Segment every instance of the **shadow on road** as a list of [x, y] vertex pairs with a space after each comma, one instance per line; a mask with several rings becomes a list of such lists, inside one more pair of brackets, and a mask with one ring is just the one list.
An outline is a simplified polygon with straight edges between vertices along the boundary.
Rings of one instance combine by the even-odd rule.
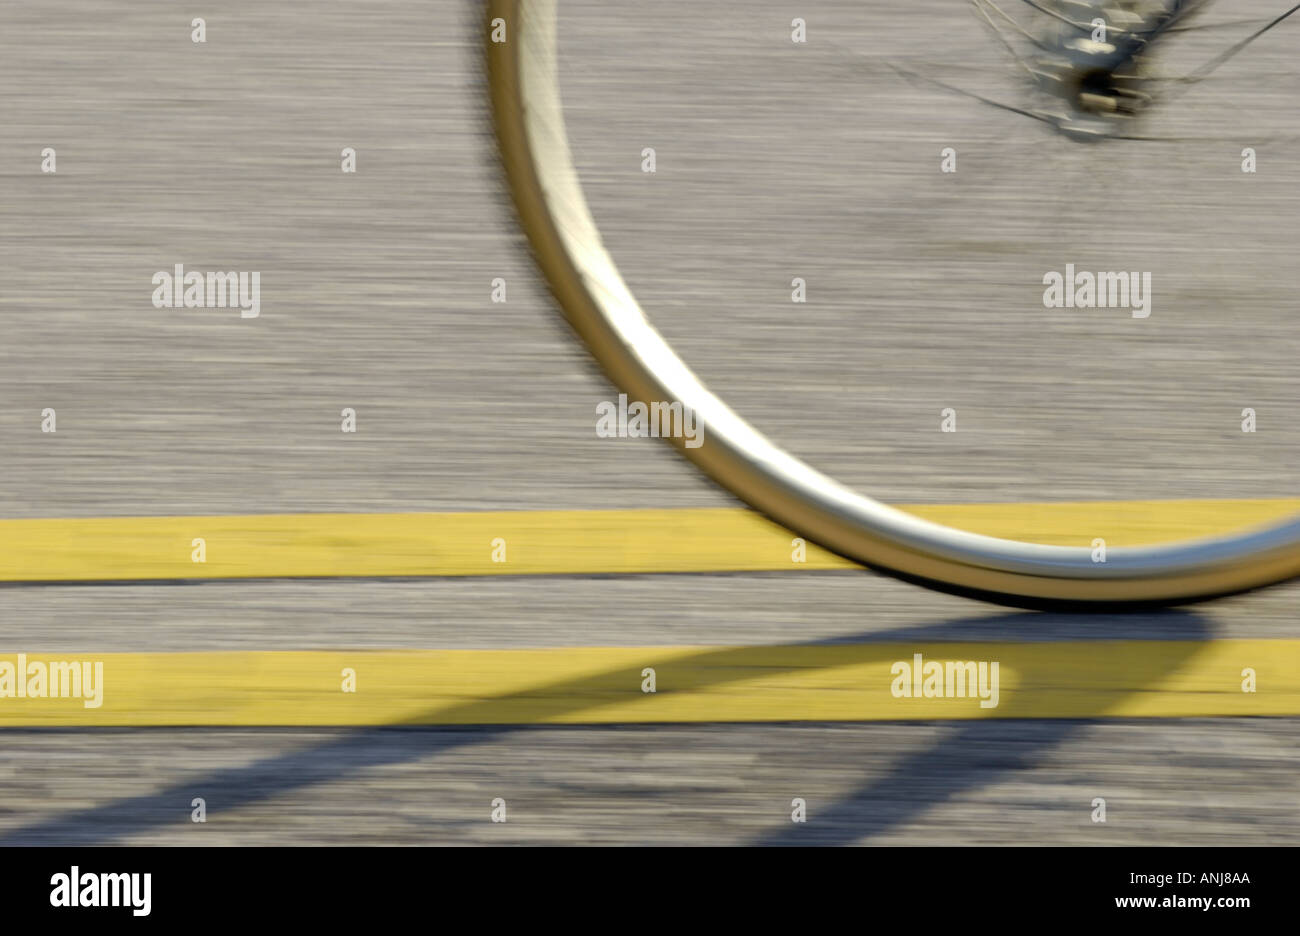
[[[189, 822], [190, 799], [201, 790], [211, 816], [232, 811], [317, 784], [338, 781], [365, 769], [435, 758], [447, 752], [503, 738], [520, 729], [510, 726], [472, 727], [478, 712], [486, 722], [502, 697], [474, 701], [438, 714], [472, 726], [421, 726], [421, 715], [391, 726], [344, 729], [323, 743], [186, 779], [154, 793], [115, 800], [53, 817], [0, 835], [0, 845], [105, 844], [178, 822]], [[817, 808], [815, 823], [785, 823], [757, 839], [756, 844], [848, 844], [888, 832], [954, 796], [990, 784], [1009, 773], [1026, 769], [1092, 719], [1043, 719], [1010, 750], [1005, 743], [1009, 720], [1018, 717], [1013, 693], [997, 711], [997, 719], [954, 722], [954, 731], [942, 744], [900, 759], [885, 777], [865, 784], [837, 803]], [[790, 646], [838, 645], [837, 664], [894, 660], [897, 649], [878, 646], [885, 643], [972, 640], [971, 632], [996, 630], [1002, 641], [1040, 640], [1048, 630], [1053, 640], [1104, 641], [1127, 639], [1207, 640], [1210, 626], [1195, 612], [1175, 609], [1136, 615], [1089, 616], [1023, 612], [977, 616]], [[527, 696], [540, 718], [576, 714], [609, 701], [609, 672], [528, 690]], [[663, 667], [691, 666], [691, 688], [704, 688], [753, 677], [752, 646], [711, 650], [661, 663]], [[1197, 653], [1193, 647], [1180, 655], [1153, 660], [1122, 661], [1134, 671], [1134, 693], [1154, 685]], [[953, 760], [966, 762], [960, 771], [952, 771]], [[160, 729], [124, 729], [134, 734]]]

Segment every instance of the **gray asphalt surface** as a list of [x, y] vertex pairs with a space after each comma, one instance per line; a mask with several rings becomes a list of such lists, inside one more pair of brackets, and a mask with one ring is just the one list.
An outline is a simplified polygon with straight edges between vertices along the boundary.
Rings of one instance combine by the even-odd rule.
[[[1284, 136], [1296, 132], [1295, 26], [1275, 33], [1143, 125], [1143, 132], [1197, 141], [1077, 146], [1026, 119], [896, 77], [877, 60], [883, 54], [1012, 104], [1030, 100], [1004, 56], [963, 3], [754, 2], [735, 8], [583, 1], [562, 5], [563, 86], [574, 149], [595, 215], [635, 294], [689, 363], [758, 427], [829, 473], [891, 502], [1297, 496], [1295, 265], [1300, 169]], [[533, 274], [496, 176], [477, 66], [476, 6], [462, 3], [226, 3], [205, 12], [152, 1], [0, 3], [0, 517], [709, 506], [733, 503], [663, 445], [594, 436], [594, 407], [613, 392], [564, 328]], [[1124, 843], [1300, 843], [1295, 719], [409, 730], [6, 731], [0, 739], [0, 843], [38, 843]], [[1009, 612], [859, 573], [0, 587], [0, 644], [63, 651], [732, 644], [835, 640], [1300, 637], [1294, 585], [1181, 611], [1102, 617]], [[191, 270], [261, 270], [262, 316], [245, 322], [231, 309], [153, 309], [151, 275], [179, 263]], [[1153, 272], [1154, 314], [1043, 308], [1041, 276], [1065, 267]], [[1183, 74], [1243, 33], [1187, 32], [1161, 56], [1159, 71]], [[1271, 0], [1245, 0], [1206, 19], [1276, 15]], [[809, 20], [808, 45], [789, 43], [791, 17]], [[809, 824], [788, 822], [793, 796], [809, 800]], [[358, 410], [357, 435], [337, 431], [342, 406]], [[1242, 147], [1258, 147], [1260, 172], [1240, 173]], [[958, 173], [937, 172], [942, 147], [958, 149]], [[208, 799], [208, 823], [188, 822], [192, 797]], [[191, 17], [207, 16], [207, 44], [189, 41]], [[487, 819], [494, 796], [511, 804], [505, 826]], [[807, 279], [809, 302], [790, 304], [791, 277]], [[958, 433], [938, 432], [944, 406], [958, 409]], [[39, 172], [43, 147], [57, 149], [58, 174]], [[1258, 410], [1259, 432], [1240, 432], [1241, 408]], [[1108, 799], [1108, 823], [1089, 821], [1093, 797]], [[338, 171], [345, 146], [357, 149], [358, 174]], [[58, 433], [40, 433], [42, 408], [58, 410]], [[490, 302], [492, 278], [507, 279], [508, 302]], [[644, 146], [656, 148], [658, 172], [639, 171]]]

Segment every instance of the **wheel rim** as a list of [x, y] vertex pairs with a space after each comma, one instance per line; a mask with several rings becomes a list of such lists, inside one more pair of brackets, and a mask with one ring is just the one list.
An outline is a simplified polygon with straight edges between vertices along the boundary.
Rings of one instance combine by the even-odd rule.
[[[608, 254], [585, 199], [569, 150], [556, 69], [556, 0], [488, 0], [486, 29], [488, 85], [499, 154], [516, 211], [537, 263], [565, 317], [616, 386], [635, 401], [678, 401], [695, 411], [704, 444], [692, 449], [673, 439], [680, 452], [737, 497], [803, 537], [872, 568], [937, 589], [1019, 606], [1082, 606], [1092, 608], [1139, 603], [1184, 603], [1257, 588], [1300, 575], [1300, 517], [1238, 534], [1157, 546], [1109, 548], [1098, 562], [1091, 548], [1032, 544], [983, 536], [925, 521], [850, 490], [770, 442], [705, 387], [651, 325]], [[491, 41], [491, 23], [498, 17], [506, 23], [506, 42]]]

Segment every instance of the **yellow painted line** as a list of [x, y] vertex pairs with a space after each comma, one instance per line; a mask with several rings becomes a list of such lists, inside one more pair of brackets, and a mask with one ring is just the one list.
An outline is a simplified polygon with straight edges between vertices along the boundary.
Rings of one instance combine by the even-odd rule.
[[[1265, 716], [1300, 716], [1300, 640], [1226, 640], [1218, 641], [1115, 641], [1040, 643], [908, 643], [813, 646], [593, 648], [498, 650], [327, 651], [86, 654], [24, 654], [29, 695], [16, 698], [17, 653], [0, 653], [0, 727], [133, 726], [307, 726], [848, 721], [935, 719]], [[960, 697], [923, 697], [897, 697], [894, 689], [912, 685], [895, 665], [913, 662], [943, 665], [942, 691], [947, 691], [947, 662], [998, 663], [997, 706], [981, 707], [978, 683]], [[37, 697], [36, 674], [58, 660], [102, 664], [102, 680], [83, 685], [77, 698], [69, 681], [60, 698]], [[642, 691], [650, 669], [654, 669], [655, 693]], [[1247, 671], [1254, 671], [1254, 692], [1243, 691]], [[355, 676], [355, 692], [344, 691], [349, 671]]]
[[[792, 562], [792, 533], [743, 508], [706, 509], [372, 514], [325, 514], [0, 520], [0, 581], [76, 581], [269, 577], [434, 576], [820, 570], [854, 568], [854, 564], [809, 545], [804, 563]], [[943, 524], [1003, 538], [1052, 544], [1089, 545], [1096, 536], [1115, 546], [1176, 540], [1253, 526], [1300, 511], [1300, 499], [904, 506], [900, 508]]]

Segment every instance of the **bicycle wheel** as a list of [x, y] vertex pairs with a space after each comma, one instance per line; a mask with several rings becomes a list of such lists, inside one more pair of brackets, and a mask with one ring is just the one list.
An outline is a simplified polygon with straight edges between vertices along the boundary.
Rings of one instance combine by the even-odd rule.
[[1065, 606], [1099, 609], [1118, 605], [1185, 603], [1261, 587], [1300, 575], [1300, 517], [1238, 534], [1166, 545], [1113, 548], [1100, 561], [1089, 546], [1067, 547], [1018, 542], [956, 530], [928, 522], [850, 490], [769, 441], [706, 387], [652, 326], [607, 251], [582, 191], [569, 146], [557, 75], [555, 0], [490, 0], [484, 29], [491, 108], [501, 161], [518, 216], [539, 267], [565, 317], [614, 383], [633, 400], [679, 402], [697, 414], [705, 443], [693, 448], [674, 442], [687, 458], [746, 503], [810, 540], [869, 567], [929, 587], [1016, 606]]

